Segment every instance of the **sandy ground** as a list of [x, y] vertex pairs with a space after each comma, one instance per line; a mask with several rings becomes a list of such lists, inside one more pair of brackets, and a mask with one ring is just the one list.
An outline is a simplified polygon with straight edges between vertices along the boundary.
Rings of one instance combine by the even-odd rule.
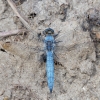
[[[0, 38], [0, 100], [100, 100], [100, 42], [100, 0], [48, 0], [50, 1], [44, 0], [13, 0], [17, 7], [17, 9], [21, 15], [28, 23], [32, 28], [33, 32], [28, 31], [27, 29], [19, 34], [2, 38]], [[50, 94], [47, 84], [45, 67], [45, 63], [42, 63], [38, 60], [43, 52], [38, 52], [33, 48], [43, 48], [43, 44], [38, 38], [39, 34], [42, 34], [44, 30], [49, 27], [54, 29], [55, 33], [60, 33], [57, 39], [62, 41], [57, 49], [56, 53], [59, 59], [57, 59], [57, 63], [55, 63], [55, 80], [53, 92], [54, 93]], [[25, 29], [25, 27], [9, 5], [7, 0], [0, 0], [0, 32], [9, 32], [20, 29]]]

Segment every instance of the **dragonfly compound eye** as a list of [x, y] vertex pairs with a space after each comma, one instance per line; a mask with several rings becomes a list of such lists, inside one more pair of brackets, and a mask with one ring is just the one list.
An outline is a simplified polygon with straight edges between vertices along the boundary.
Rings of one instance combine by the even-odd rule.
[[45, 34], [54, 34], [54, 30], [50, 28], [48, 28], [45, 30]]

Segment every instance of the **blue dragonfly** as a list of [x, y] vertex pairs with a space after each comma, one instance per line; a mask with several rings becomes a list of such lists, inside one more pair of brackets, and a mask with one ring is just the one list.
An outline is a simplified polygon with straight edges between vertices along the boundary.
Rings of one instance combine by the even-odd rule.
[[44, 46], [45, 44], [44, 50], [46, 54], [45, 53], [46, 58], [45, 56], [46, 60], [46, 67], [47, 77], [48, 85], [50, 92], [51, 93], [52, 93], [54, 82], [54, 60], [55, 52], [54, 54], [55, 47], [58, 42], [55, 41], [55, 38], [59, 35], [57, 34], [54, 35], [54, 30], [50, 28], [49, 28], [45, 30], [44, 33], [45, 37], [44, 42]]
[[[32, 51], [33, 53], [33, 51], [40, 52], [42, 51], [43, 53], [40, 58], [39, 60], [42, 62], [46, 62], [46, 67], [47, 81], [50, 92], [51, 94], [53, 89], [54, 83], [54, 60], [56, 56], [55, 51], [54, 53], [56, 45], [61, 41], [56, 42], [55, 39], [58, 35], [59, 34], [54, 34], [54, 30], [50, 28], [48, 28], [44, 30], [43, 33], [44, 39], [43, 37], [39, 37], [38, 35], [39, 40], [43, 39], [42, 40], [42, 41], [44, 45], [44, 46], [43, 50], [40, 49], [36, 47], [30, 48]], [[10, 43], [12, 42], [7, 42], [3, 44], [2, 45], [3, 49], [9, 52], [9, 50], [12, 54], [17, 55], [24, 58], [28, 58], [26, 57], [27, 53], [27, 49], [28, 47], [24, 45], [24, 47], [20, 44], [17, 43], [17, 44], [14, 42]], [[26, 52], [26, 56], [25, 54]]]
[[[43, 52], [41, 56], [40, 57], [40, 61], [42, 62], [46, 62], [46, 67], [47, 81], [50, 92], [52, 93], [54, 85], [54, 81], [56, 78], [54, 80], [54, 66], [57, 62], [59, 66], [59, 64], [61, 65], [62, 63], [64, 67], [66, 63], [66, 58], [61, 58], [61, 56], [65, 57], [64, 56], [63, 54], [67, 52], [68, 53], [70, 51], [72, 51], [72, 53], [69, 53], [68, 57], [69, 56], [72, 54], [74, 54], [74, 50], [78, 48], [80, 46], [82, 46], [82, 44], [85, 45], [87, 44], [87, 42], [85, 43], [80, 44], [80, 42], [78, 45], [78, 43], [66, 46], [66, 44], [64, 42], [64, 41], [56, 41], [62, 36], [58, 36], [58, 34], [55, 34], [53, 29], [49, 28], [45, 29], [43, 32], [43, 34], [39, 35], [38, 34], [39, 40], [41, 40], [44, 42], [42, 43], [43, 42], [39, 42], [39, 49], [37, 45], [38, 45], [36, 41], [36, 46], [35, 43], [35, 38], [34, 38], [29, 42], [27, 42], [33, 44], [33, 42], [35, 46], [33, 48], [33, 45], [28, 44], [28, 45], [18, 42], [6, 42], [2, 44], [2, 48], [7, 51], [11, 53], [12, 54], [19, 56], [20, 58], [24, 58], [27, 59], [31, 53], [36, 55], [36, 52], [41, 52], [39, 51]], [[42, 47], [44, 43], [44, 47], [43, 49], [40, 48], [40, 44], [43, 44], [41, 45]], [[63, 46], [60, 44], [63, 43], [63, 45]], [[44, 36], [42, 39], [42, 35]], [[34, 63], [33, 59], [32, 60]], [[62, 42], [60, 43], [58, 42]], [[64, 47], [64, 43], [65, 45]], [[58, 45], [59, 44], [61, 45]], [[31, 46], [28, 46], [29, 45]], [[27, 49], [28, 48], [30, 49]], [[32, 53], [33, 52], [35, 53]]]
[[[45, 36], [45, 37], [46, 38], [42, 39], [44, 44], [44, 51], [43, 49], [44, 53], [42, 56], [42, 62], [44, 60], [45, 63], [46, 61], [46, 68], [47, 78], [48, 86], [51, 94], [53, 89], [54, 83], [54, 64], [56, 63], [60, 63], [56, 61], [58, 60], [56, 59], [59, 59], [56, 54], [57, 53], [55, 53], [58, 48], [60, 49], [58, 45], [59, 42], [63, 42], [61, 41], [57, 41], [56, 38], [58, 37], [59, 33], [58, 34], [54, 34], [54, 30], [50, 28], [48, 28], [44, 30], [43, 33]], [[65, 50], [68, 50], [68, 48], [65, 48]], [[70, 48], [72, 49], [71, 46]], [[61, 48], [62, 50], [62, 47]]]

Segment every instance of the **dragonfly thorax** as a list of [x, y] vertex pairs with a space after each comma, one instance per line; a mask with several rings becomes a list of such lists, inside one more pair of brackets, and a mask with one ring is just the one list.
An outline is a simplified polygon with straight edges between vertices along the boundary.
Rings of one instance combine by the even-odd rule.
[[54, 41], [55, 41], [53, 36], [51, 35], [47, 35], [45, 38], [45, 45], [46, 51], [53, 51], [54, 49], [54, 44], [55, 46]]

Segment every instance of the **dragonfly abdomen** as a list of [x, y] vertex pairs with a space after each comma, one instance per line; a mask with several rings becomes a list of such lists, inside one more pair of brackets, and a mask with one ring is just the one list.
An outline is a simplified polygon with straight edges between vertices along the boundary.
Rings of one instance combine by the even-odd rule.
[[47, 60], [46, 65], [47, 75], [48, 87], [49, 87], [51, 94], [52, 92], [52, 91], [54, 83], [54, 62], [53, 58], [54, 60], [53, 56], [53, 52], [52, 51], [48, 51], [47, 54]]

